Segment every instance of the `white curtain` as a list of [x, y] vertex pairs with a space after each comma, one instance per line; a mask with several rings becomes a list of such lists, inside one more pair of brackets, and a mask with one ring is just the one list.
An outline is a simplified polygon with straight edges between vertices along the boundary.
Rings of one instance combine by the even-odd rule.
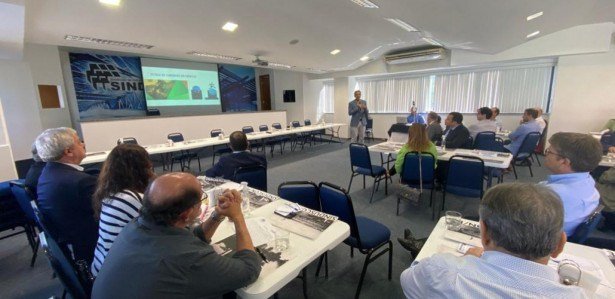
[[325, 113], [334, 113], [334, 82], [327, 81], [323, 83], [323, 87], [320, 92], [319, 97], [319, 101], [317, 109], [317, 121], [320, 121]]
[[357, 86], [361, 90], [371, 112], [378, 113], [406, 113], [414, 100], [420, 111], [434, 111], [444, 113], [455, 111], [465, 113], [474, 113], [478, 107], [499, 107], [502, 113], [521, 113], [528, 107], [541, 107], [544, 111], [548, 111], [549, 95], [554, 66], [541, 64], [536, 66], [526, 65], [514, 67], [499, 67], [460, 71], [440, 72], [417, 77], [390, 76], [385, 78], [371, 79], [357, 79]]

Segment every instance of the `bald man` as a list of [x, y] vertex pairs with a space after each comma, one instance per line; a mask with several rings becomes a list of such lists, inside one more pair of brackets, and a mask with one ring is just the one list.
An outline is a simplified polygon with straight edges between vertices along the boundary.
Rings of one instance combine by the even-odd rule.
[[[255, 252], [241, 209], [241, 196], [236, 190], [226, 190], [218, 199], [218, 203], [212, 216], [191, 231], [187, 228], [196, 222], [201, 212], [201, 203], [203, 195], [199, 181], [193, 175], [186, 173], [171, 173], [158, 177], [145, 192], [140, 216], [124, 228], [111, 249], [94, 284], [91, 298], [206, 298], [219, 297], [224, 294], [248, 285], [257, 279], [261, 269], [259, 256]], [[217, 255], [209, 244], [212, 236], [226, 216], [234, 222], [236, 234], [236, 251], [231, 257]]]

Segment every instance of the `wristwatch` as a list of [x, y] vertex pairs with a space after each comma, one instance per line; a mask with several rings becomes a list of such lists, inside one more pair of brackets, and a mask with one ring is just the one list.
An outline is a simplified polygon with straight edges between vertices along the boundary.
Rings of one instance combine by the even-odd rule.
[[221, 222], [225, 220], [226, 216], [222, 215], [220, 215], [214, 210], [211, 215], [211, 219], [215, 222]]

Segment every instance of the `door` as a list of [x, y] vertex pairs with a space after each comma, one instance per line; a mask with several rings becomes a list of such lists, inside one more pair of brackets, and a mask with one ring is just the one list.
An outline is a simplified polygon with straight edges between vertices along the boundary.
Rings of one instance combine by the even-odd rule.
[[270, 76], [268, 75], [260, 75], [259, 78], [260, 100], [260, 106], [262, 111], [272, 110], [271, 109], [271, 103], [270, 82]]

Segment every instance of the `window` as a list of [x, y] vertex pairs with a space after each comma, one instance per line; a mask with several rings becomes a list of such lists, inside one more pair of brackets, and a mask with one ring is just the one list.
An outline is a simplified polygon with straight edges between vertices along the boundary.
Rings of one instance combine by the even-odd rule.
[[376, 78], [357, 78], [357, 89], [361, 90], [371, 112], [378, 113], [407, 113], [414, 102], [421, 111], [474, 113], [478, 107], [499, 107], [502, 113], [522, 113], [527, 107], [541, 107], [548, 112], [549, 101], [553, 71], [553, 63], [535, 63], [529, 66], [527, 62], [521, 65], [455, 70], [442, 71], [430, 74], [426, 73], [402, 76], [398, 75]]
[[317, 119], [320, 120], [325, 113], [334, 113], [334, 81], [328, 81], [323, 83], [323, 87], [320, 92], [318, 105], [317, 110]]

